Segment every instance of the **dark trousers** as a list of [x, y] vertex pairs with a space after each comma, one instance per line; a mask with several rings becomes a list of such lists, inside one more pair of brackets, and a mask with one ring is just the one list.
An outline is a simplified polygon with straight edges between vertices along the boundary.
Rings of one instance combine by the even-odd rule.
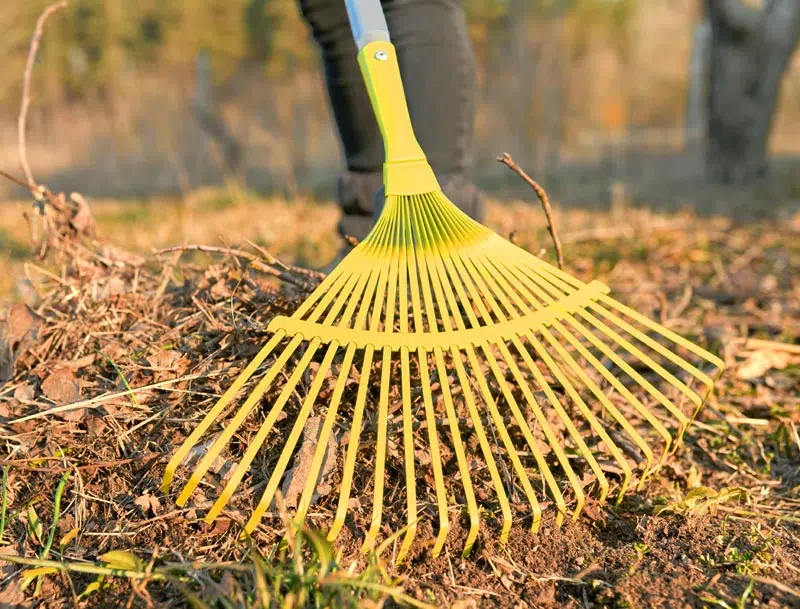
[[[396, 49], [412, 122], [418, 139], [447, 196], [464, 211], [479, 221], [483, 221], [483, 203], [479, 190], [465, 177], [470, 164], [475, 106], [475, 66], [462, 0], [382, 0], [391, 38]], [[338, 198], [343, 214], [339, 227], [339, 232], [362, 239], [372, 226], [376, 213], [376, 196], [382, 183], [383, 143], [356, 59], [357, 49], [353, 40], [343, 0], [297, 0], [321, 52], [325, 79], [331, 106], [345, 154], [347, 170], [338, 180]]]

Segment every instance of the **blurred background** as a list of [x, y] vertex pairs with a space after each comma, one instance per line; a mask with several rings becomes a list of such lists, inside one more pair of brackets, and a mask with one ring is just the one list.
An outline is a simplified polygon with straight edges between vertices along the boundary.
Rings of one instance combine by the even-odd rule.
[[[738, 218], [776, 214], [790, 217], [800, 206], [800, 54], [794, 52], [800, 30], [800, 3], [795, 0], [465, 0], [479, 69], [480, 101], [474, 157], [474, 179], [497, 201], [532, 197], [526, 186], [494, 159], [505, 150], [549, 191], [560, 207], [608, 208], [618, 204], [645, 205], [664, 211], [688, 208], [699, 214], [725, 214]], [[28, 155], [35, 178], [56, 191], [78, 191], [95, 200], [115, 200], [117, 215], [160, 217], [170, 205], [185, 206], [210, 187], [219, 208], [249, 196], [293, 202], [331, 201], [342, 157], [325, 94], [317, 53], [294, 0], [71, 0], [69, 7], [48, 20], [32, 82], [34, 95], [28, 121]], [[20, 175], [16, 139], [23, 69], [35, 20], [49, 0], [0, 0], [0, 57], [0, 167]], [[23, 200], [25, 192], [0, 180], [0, 200]], [[166, 233], [157, 241], [191, 238], [185, 217], [180, 234]]]

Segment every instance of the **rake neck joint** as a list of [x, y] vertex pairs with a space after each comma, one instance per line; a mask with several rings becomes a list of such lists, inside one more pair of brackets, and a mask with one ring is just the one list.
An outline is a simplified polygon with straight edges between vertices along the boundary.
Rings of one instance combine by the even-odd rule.
[[358, 54], [358, 60], [383, 139], [385, 148], [384, 181], [386, 195], [414, 195], [438, 190], [440, 186], [414, 133], [407, 105], [395, 49], [391, 42], [379, 40], [365, 44]]

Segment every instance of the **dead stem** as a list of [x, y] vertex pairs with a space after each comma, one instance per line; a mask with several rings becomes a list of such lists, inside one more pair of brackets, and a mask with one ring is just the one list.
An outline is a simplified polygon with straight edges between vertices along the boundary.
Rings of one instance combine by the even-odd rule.
[[41, 14], [37, 20], [31, 42], [23, 79], [23, 91], [20, 110], [18, 118], [18, 149], [21, 166], [29, 184], [36, 184], [27, 159], [26, 148], [26, 125], [28, 110], [31, 102], [30, 87], [32, 72], [46, 20], [53, 14], [68, 5], [67, 0], [62, 0], [47, 7]]
[[516, 173], [533, 189], [540, 201], [544, 211], [547, 221], [547, 227], [554, 244], [559, 268], [563, 270], [565, 266], [562, 247], [554, 222], [552, 212], [552, 208], [547, 193], [538, 183], [528, 176], [524, 170], [518, 166], [508, 152], [495, 159]]

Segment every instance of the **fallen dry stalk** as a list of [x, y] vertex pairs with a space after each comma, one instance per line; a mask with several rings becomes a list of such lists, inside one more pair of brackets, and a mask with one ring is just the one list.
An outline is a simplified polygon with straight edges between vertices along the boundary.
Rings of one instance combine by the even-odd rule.
[[36, 184], [27, 159], [26, 150], [26, 127], [27, 115], [31, 100], [30, 89], [31, 76], [46, 20], [54, 13], [64, 8], [69, 4], [66, 0], [62, 0], [47, 7], [41, 14], [37, 20], [24, 72], [23, 85], [23, 91], [20, 110], [18, 118], [18, 147], [21, 165], [29, 184]]
[[495, 160], [505, 165], [520, 176], [534, 191], [539, 199], [543, 208], [547, 221], [547, 228], [555, 247], [559, 270], [565, 268], [562, 246], [554, 224], [552, 209], [547, 193], [538, 183], [528, 176], [526, 172], [518, 166], [509, 153], [504, 153]]

